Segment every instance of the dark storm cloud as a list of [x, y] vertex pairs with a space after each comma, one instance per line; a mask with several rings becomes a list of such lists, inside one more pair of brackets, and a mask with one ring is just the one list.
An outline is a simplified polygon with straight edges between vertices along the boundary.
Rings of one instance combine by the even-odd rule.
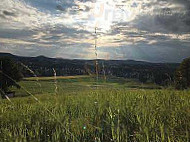
[[65, 11], [65, 8], [60, 5], [57, 5], [56, 8], [61, 11]]
[[152, 32], [174, 33], [185, 33], [190, 32], [190, 26], [189, 22], [190, 22], [189, 15], [174, 14], [172, 15], [149, 15], [151, 16], [144, 15], [140, 16], [134, 21], [133, 26], [138, 28], [138, 29], [147, 31]]
[[15, 12], [13, 12], [6, 10], [0, 10], [0, 18], [6, 19], [8, 17], [16, 17], [17, 16]]
[[[157, 2], [153, 2], [147, 5], [144, 6], [149, 7], [153, 7], [153, 11], [150, 11], [147, 13], [139, 15], [133, 22], [133, 26], [138, 28], [138, 29], [147, 31], [151, 32], [176, 33], [185, 33], [190, 32], [190, 1], [188, 0], [157, 0]], [[173, 5], [175, 6], [170, 6]]]
[[2, 13], [7, 16], [15, 16], [17, 15], [13, 12], [9, 12], [11, 11], [4, 10]]

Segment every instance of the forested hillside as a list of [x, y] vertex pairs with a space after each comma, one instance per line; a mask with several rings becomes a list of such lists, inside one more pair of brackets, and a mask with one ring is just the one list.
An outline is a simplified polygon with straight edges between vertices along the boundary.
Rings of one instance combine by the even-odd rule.
[[[150, 81], [155, 83], [158, 84], [164, 85], [173, 80], [173, 78], [175, 71], [179, 65], [178, 63], [152, 63], [140, 61], [128, 60], [98, 60], [98, 70], [100, 75], [113, 76], [129, 78], [135, 78], [140, 80], [141, 82], [145, 82]], [[72, 60], [57, 58], [50, 58], [42, 56], [34, 57], [25, 57], [17, 56], [7, 53], [0, 53], [0, 56], [6, 56], [10, 57], [15, 60], [22, 69], [23, 74], [25, 77], [34, 76], [53, 76], [54, 74], [53, 68], [56, 72], [57, 77], [58, 76], [79, 75], [86, 75], [88, 74], [93, 75], [95, 72], [95, 61], [93, 60]]]

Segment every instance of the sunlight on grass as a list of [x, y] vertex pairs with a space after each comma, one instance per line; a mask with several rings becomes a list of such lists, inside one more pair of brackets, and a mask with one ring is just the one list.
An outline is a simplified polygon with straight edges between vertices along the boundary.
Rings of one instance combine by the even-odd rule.
[[[32, 80], [36, 78], [30, 78], [20, 83], [24, 88], [36, 95], [38, 102], [35, 101], [33, 97], [18, 98], [12, 99], [12, 104], [6, 100], [0, 100], [0, 141], [7, 141], [59, 141], [88, 141], [86, 142], [93, 141], [97, 142], [100, 141], [106, 142], [115, 141], [119, 142], [126, 141], [169, 141], [173, 142], [180, 141], [189, 141], [190, 125], [190, 100], [189, 91], [182, 91], [147, 89], [138, 89], [130, 88], [131, 83], [132, 84], [140, 85], [133, 80], [112, 78], [106, 82], [102, 80], [99, 81], [100, 86], [95, 88], [91, 86], [95, 83], [95, 79], [84, 76], [72, 77], [58, 77], [58, 92], [56, 96], [54, 93], [54, 83], [50, 77], [44, 78], [46, 77], [40, 78], [38, 82]], [[22, 90], [17, 91], [17, 95], [26, 96], [26, 93]]]

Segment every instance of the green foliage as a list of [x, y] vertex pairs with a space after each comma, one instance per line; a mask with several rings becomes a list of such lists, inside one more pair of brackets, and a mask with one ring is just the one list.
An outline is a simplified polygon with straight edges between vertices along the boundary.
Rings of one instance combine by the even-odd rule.
[[[147, 74], [146, 75], [149, 81], [151, 81], [156, 84], [164, 86], [170, 84], [173, 79], [174, 73], [179, 64], [159, 63], [151, 63], [139, 61], [127, 60], [99, 60], [98, 63], [99, 61], [98, 69], [99, 75], [104, 75], [108, 76], [111, 75], [119, 77], [122, 77], [130, 79], [139, 79], [139, 74]], [[21, 67], [22, 69], [22, 74], [26, 77], [31, 77], [35, 76], [46, 77], [53, 76], [53, 73], [53, 67], [56, 71], [57, 76], [65, 76], [84, 75], [95, 74], [94, 61], [95, 60], [68, 60], [64, 59], [48, 58], [43, 56], [33, 57], [25, 57], [15, 56], [10, 54], [9, 56], [13, 57], [16, 60], [22, 63], [23, 63]], [[145, 76], [143, 75], [142, 81], [144, 82], [146, 78], [144, 78]], [[0, 56], [2, 55], [0, 52]], [[23, 67], [26, 66], [28, 67]], [[32, 69], [32, 74], [31, 72]]]
[[[32, 98], [16, 99], [13, 101], [13, 105], [6, 102], [1, 102], [0, 106], [0, 141], [6, 140], [11, 141], [15, 140], [20, 141], [47, 141], [56, 142], [61, 141], [65, 142], [70, 141], [95, 141], [95, 139], [106, 142], [115, 141], [163, 141], [188, 141], [190, 130], [190, 117], [189, 112], [190, 108], [189, 104], [190, 98], [185, 92], [155, 91], [139, 91], [115, 90], [98, 90], [91, 92], [80, 92], [76, 95], [72, 94], [69, 95], [65, 94], [57, 97], [48, 95], [38, 96], [38, 98], [42, 103], [35, 102]], [[43, 108], [46, 107], [50, 112]]]
[[139, 76], [139, 81], [143, 83], [146, 83], [148, 79], [147, 74], [143, 73], [140, 73]]
[[20, 86], [15, 83], [16, 81], [20, 81], [22, 77], [22, 75], [16, 63], [9, 58], [7, 57], [2, 57], [4, 58], [0, 58], [0, 86], [2, 98], [4, 94], [8, 91], [9, 91], [9, 87], [12, 86], [16, 86], [18, 89], [19, 87]]
[[175, 85], [176, 89], [186, 89], [190, 87], [190, 58], [188, 58], [184, 60], [183, 61], [180, 66], [178, 70], [176, 71], [175, 78]]
[[100, 86], [95, 88], [87, 86], [88, 85], [93, 86], [95, 79], [87, 78], [69, 80], [57, 79], [58, 94], [54, 94], [55, 85], [53, 80], [46, 80], [43, 78], [44, 81], [26, 81], [19, 83], [25, 88], [34, 94], [36, 94], [37, 101], [32, 97], [18, 98], [12, 99], [12, 103], [5, 100], [0, 101], [0, 141], [20, 141], [51, 142], [112, 142], [110, 141], [121, 142], [127, 141], [131, 142], [166, 141], [175, 142], [179, 141], [184, 142], [189, 142], [190, 126], [190, 98], [189, 91], [159, 90], [155, 90], [133, 89], [127, 88], [123, 82], [116, 84], [116, 81], [110, 80], [111, 83], [107, 83], [99, 82]]

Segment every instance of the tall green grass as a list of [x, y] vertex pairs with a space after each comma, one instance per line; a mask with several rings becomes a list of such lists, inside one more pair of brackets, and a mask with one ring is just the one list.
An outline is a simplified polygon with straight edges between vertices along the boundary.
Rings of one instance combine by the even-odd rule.
[[4, 141], [11, 142], [15, 141], [19, 142], [23, 141], [42, 142], [104, 142], [166, 142], [164, 141], [173, 142], [190, 142], [190, 91], [158, 90], [131, 90], [123, 88], [111, 88], [78, 90], [73, 92], [61, 91], [58, 95], [46, 94], [35, 96], [39, 99], [40, 103], [35, 101], [32, 97], [12, 99], [12, 103], [4, 100], [0, 100], [0, 141]]

